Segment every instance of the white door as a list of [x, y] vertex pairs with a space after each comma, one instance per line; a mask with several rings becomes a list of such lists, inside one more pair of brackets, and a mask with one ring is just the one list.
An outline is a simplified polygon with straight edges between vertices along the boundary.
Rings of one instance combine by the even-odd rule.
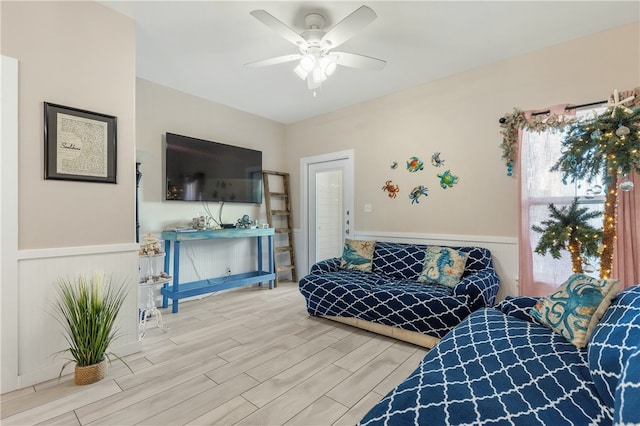
[[307, 190], [308, 198], [308, 267], [319, 261], [332, 257], [341, 257], [345, 237], [349, 237], [354, 228], [353, 215], [353, 159], [344, 157], [330, 160], [308, 163], [308, 186]]

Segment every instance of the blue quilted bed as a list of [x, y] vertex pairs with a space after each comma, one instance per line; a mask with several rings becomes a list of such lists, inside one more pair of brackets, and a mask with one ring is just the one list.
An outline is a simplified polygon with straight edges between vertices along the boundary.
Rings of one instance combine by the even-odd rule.
[[418, 367], [407, 379], [389, 393], [360, 421], [359, 425], [435, 425], [439, 424], [492, 425], [537, 425], [640, 424], [640, 286], [635, 286], [619, 295], [594, 331], [587, 348], [579, 349], [547, 328], [520, 317], [532, 304], [506, 306], [507, 315], [494, 308], [481, 309], [470, 315], [427, 354]]
[[416, 281], [422, 270], [426, 246], [422, 245], [382, 242], [377, 242], [375, 247], [372, 272], [348, 271], [339, 269], [340, 259], [335, 258], [317, 263], [311, 269], [311, 273], [300, 280], [299, 288], [306, 301], [309, 315], [351, 317], [422, 333], [441, 338], [471, 312], [481, 307], [493, 305], [499, 286], [499, 280], [492, 263], [490, 250], [477, 247], [453, 247], [469, 254], [461, 282], [453, 288], [437, 284], [420, 283]]

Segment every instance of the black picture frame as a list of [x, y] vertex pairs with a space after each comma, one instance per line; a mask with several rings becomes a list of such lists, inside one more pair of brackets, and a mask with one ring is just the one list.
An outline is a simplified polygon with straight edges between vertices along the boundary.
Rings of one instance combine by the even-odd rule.
[[61, 105], [44, 102], [44, 179], [81, 181], [107, 183], [117, 183], [117, 136], [117, 118], [113, 116]]

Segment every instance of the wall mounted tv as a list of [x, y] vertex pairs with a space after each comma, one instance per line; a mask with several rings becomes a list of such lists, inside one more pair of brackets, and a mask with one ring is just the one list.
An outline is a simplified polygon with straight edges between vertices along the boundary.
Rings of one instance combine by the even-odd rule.
[[190, 137], [171, 133], [166, 133], [166, 140], [165, 166], [166, 174], [166, 200], [173, 200], [207, 202], [262, 203], [262, 152], [258, 151]]

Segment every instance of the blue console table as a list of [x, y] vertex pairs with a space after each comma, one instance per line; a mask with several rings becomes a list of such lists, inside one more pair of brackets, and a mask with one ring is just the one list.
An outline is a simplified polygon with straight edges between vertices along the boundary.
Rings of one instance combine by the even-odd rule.
[[[168, 308], [168, 299], [172, 299], [172, 313], [178, 313], [178, 301], [184, 298], [226, 289], [269, 281], [269, 289], [273, 288], [275, 277], [273, 258], [273, 242], [274, 228], [264, 229], [232, 229], [189, 231], [164, 231], [161, 236], [165, 242], [165, 249], [166, 255], [164, 265], [165, 271], [169, 272], [171, 248], [173, 244], [173, 284], [164, 284], [161, 293], [163, 297], [163, 308]], [[180, 247], [182, 242], [198, 240], [210, 240], [236, 238], [249, 238], [254, 236], [257, 241], [257, 270], [250, 272], [221, 277], [207, 279], [186, 283], [180, 283], [179, 278], [180, 256]], [[268, 237], [268, 259], [267, 271], [263, 271], [263, 258], [262, 254], [263, 244], [262, 237]]]

